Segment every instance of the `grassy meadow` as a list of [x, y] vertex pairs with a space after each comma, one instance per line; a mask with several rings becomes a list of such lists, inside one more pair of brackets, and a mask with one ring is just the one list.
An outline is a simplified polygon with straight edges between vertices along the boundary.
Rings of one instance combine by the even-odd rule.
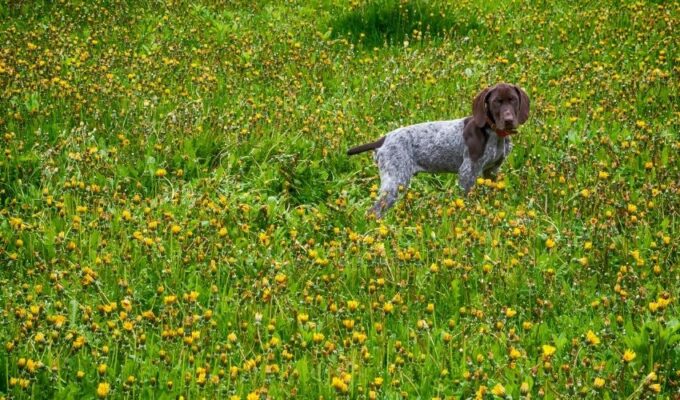
[[[105, 398], [124, 399], [395, 399], [521, 399], [680, 399], [680, 32], [679, 1], [554, 1], [328, 0], [290, 1], [202, 0], [80, 1], [13, 0], [0, 5], [0, 400]], [[470, 116], [472, 99], [481, 89], [501, 81], [519, 84], [531, 97], [531, 118], [513, 138], [515, 147], [495, 180], [480, 180], [468, 197], [464, 197], [453, 174], [419, 175], [383, 221], [366, 216], [377, 194], [378, 172], [369, 154], [346, 157], [346, 148], [370, 141], [401, 125]]]

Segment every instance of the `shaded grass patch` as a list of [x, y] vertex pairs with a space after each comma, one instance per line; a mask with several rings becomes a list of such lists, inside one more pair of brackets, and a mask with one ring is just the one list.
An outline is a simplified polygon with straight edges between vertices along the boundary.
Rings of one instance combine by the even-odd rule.
[[436, 2], [415, 1], [406, 3], [395, 0], [376, 0], [342, 15], [331, 23], [333, 38], [345, 38], [355, 43], [361, 43], [367, 46], [372, 47], [384, 45], [402, 45], [404, 40], [416, 40], [420, 41], [430, 38], [442, 38], [447, 36], [464, 35], [471, 31], [480, 29], [484, 25], [473, 15], [457, 15], [454, 10], [442, 3]]

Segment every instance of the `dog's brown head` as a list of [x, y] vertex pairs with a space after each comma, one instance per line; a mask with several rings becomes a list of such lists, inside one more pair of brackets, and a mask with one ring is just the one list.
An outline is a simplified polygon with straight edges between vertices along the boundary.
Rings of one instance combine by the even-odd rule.
[[525, 122], [528, 118], [530, 105], [528, 96], [525, 91], [514, 85], [501, 83], [484, 90], [477, 95], [473, 102], [473, 118], [475, 125], [481, 128], [488, 124], [492, 126], [492, 128], [503, 131], [512, 131]]

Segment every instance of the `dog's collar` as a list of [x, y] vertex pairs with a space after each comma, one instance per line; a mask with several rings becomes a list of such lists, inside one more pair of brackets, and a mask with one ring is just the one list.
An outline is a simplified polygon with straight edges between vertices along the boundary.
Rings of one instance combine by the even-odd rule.
[[497, 135], [498, 136], [502, 138], [509, 136], [513, 134], [515, 134], [518, 132], [515, 130], [500, 130], [493, 127], [492, 128]]
[[516, 129], [506, 130], [501, 130], [497, 128], [495, 124], [491, 119], [487, 117], [487, 124], [490, 128], [492, 130], [496, 133], [496, 135], [502, 138], [504, 138], [513, 134], [517, 133]]

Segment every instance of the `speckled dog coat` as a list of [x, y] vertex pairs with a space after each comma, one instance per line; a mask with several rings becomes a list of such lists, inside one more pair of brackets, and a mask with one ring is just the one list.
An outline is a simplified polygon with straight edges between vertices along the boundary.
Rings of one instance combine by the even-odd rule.
[[378, 165], [381, 181], [379, 198], [372, 210], [377, 217], [381, 217], [384, 210], [392, 206], [397, 199], [400, 187], [407, 188], [412, 176], [420, 172], [456, 172], [459, 176], [459, 184], [467, 194], [479, 175], [491, 176], [495, 173], [513, 148], [509, 136], [518, 125], [524, 123], [528, 117], [529, 101], [525, 92], [513, 85], [499, 84], [480, 93], [473, 104], [473, 116], [454, 120], [429, 122], [403, 127], [390, 132], [375, 142], [355, 147], [348, 151], [349, 155], [375, 149], [374, 158]]

